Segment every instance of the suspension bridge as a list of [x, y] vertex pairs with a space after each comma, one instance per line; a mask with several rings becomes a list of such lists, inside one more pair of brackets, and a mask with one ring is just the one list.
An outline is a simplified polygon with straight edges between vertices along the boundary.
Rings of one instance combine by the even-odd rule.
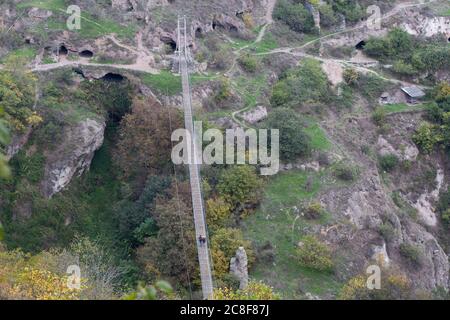
[[205, 299], [213, 299], [213, 286], [211, 268], [211, 262], [209, 248], [209, 242], [208, 231], [206, 225], [205, 212], [203, 202], [202, 191], [200, 181], [200, 169], [198, 163], [198, 153], [193, 122], [192, 103], [189, 73], [189, 65], [192, 60], [190, 57], [187, 34], [187, 26], [186, 17], [179, 17], [178, 21], [177, 36], [178, 34], [177, 50], [179, 66], [179, 72], [181, 76], [182, 84], [183, 107], [184, 111], [185, 129], [189, 132], [191, 139], [189, 148], [191, 152], [188, 152], [189, 160], [189, 170], [193, 213], [199, 263], [203, 297]]

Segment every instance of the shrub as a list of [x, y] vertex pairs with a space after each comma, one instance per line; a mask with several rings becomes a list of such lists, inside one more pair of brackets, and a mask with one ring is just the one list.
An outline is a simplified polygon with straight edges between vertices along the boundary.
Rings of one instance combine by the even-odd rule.
[[231, 55], [229, 51], [222, 48], [212, 54], [212, 66], [217, 69], [220, 70], [224, 70], [230, 65], [231, 61]]
[[341, 163], [335, 167], [334, 171], [334, 175], [339, 179], [345, 181], [352, 181], [356, 180], [357, 172], [356, 168], [352, 168], [351, 166]]
[[402, 256], [410, 263], [415, 266], [420, 266], [422, 262], [422, 253], [418, 247], [412, 244], [408, 243], [402, 243], [399, 248], [399, 251]]
[[248, 72], [253, 73], [257, 70], [258, 66], [258, 62], [255, 57], [252, 56], [248, 54], [246, 55], [244, 55], [239, 58], [238, 61], [240, 65], [244, 70]]
[[394, 228], [391, 223], [387, 222], [384, 223], [380, 225], [378, 230], [381, 236], [388, 242], [394, 239], [396, 232]]
[[367, 286], [367, 275], [359, 275], [349, 280], [342, 288], [339, 294], [338, 298], [342, 300], [395, 300], [397, 299], [402, 300], [415, 298], [413, 289], [411, 285], [411, 281], [403, 274], [393, 269], [382, 269], [381, 284], [381, 288], [378, 290], [370, 290]]
[[298, 114], [291, 109], [281, 108], [272, 112], [269, 116], [266, 123], [266, 127], [270, 129], [279, 129], [280, 133], [280, 155], [281, 159], [289, 161], [295, 160], [299, 157], [309, 156], [312, 148], [311, 143], [311, 138], [304, 132], [304, 123]]
[[394, 154], [387, 154], [389, 155], [385, 155], [379, 156], [379, 160], [378, 158], [380, 168], [385, 171], [388, 172], [390, 172], [396, 168], [397, 166], [399, 162], [399, 161], [398, 157]]
[[305, 236], [302, 240], [297, 250], [297, 253], [299, 261], [302, 266], [320, 271], [331, 271], [334, 265], [333, 260], [332, 262], [331, 252], [327, 245], [323, 243], [313, 236]]
[[422, 151], [427, 154], [431, 152], [434, 148], [437, 143], [441, 140], [441, 138], [436, 131], [436, 127], [431, 124], [427, 122], [422, 122], [419, 127], [416, 131], [412, 138], [414, 142], [419, 148]]
[[238, 165], [223, 170], [219, 178], [219, 182], [217, 188], [224, 200], [230, 205], [232, 210], [239, 212], [244, 211], [244, 213], [258, 204], [260, 197], [260, 193], [263, 183], [260, 177], [257, 175], [254, 167], [246, 165]]
[[271, 106], [276, 107], [281, 106], [287, 103], [291, 100], [291, 96], [289, 87], [287, 82], [285, 81], [279, 81], [279, 82], [275, 84], [272, 90], [272, 94], [270, 100]]
[[216, 95], [214, 96], [214, 100], [218, 103], [228, 100], [232, 95], [231, 86], [230, 81], [226, 78], [224, 77], [220, 80]]
[[310, 219], [319, 219], [323, 215], [324, 211], [321, 204], [319, 203], [312, 203], [306, 208], [304, 214], [305, 218]]
[[251, 14], [247, 12], [245, 12], [242, 17], [242, 19], [245, 25], [248, 29], [252, 29], [253, 28], [255, 24], [253, 18]]
[[350, 85], [356, 84], [359, 77], [359, 76], [358, 72], [355, 69], [351, 68], [347, 68], [344, 70], [343, 77], [345, 82]]
[[303, 4], [299, 3], [293, 3], [288, 0], [282, 0], [278, 1], [273, 14], [274, 18], [283, 22], [288, 25], [291, 30], [298, 32], [304, 32], [308, 33], [313, 31], [315, 28], [314, 20], [312, 14], [305, 8]]
[[330, 88], [327, 76], [326, 76], [321, 67], [320, 62], [309, 58], [303, 60], [300, 66], [288, 72], [286, 76], [275, 85], [273, 89], [273, 95], [271, 98], [271, 103], [275, 106], [285, 105], [294, 107], [303, 106], [308, 106], [320, 104], [325, 104], [330, 102], [334, 96]]
[[319, 6], [320, 20], [321, 26], [327, 28], [331, 27], [335, 25], [339, 22], [339, 18], [338, 17], [333, 10], [332, 6], [328, 4], [324, 4]]
[[385, 122], [386, 118], [386, 114], [385, 110], [381, 107], [377, 107], [373, 113], [372, 115], [372, 119], [377, 126], [382, 126]]
[[275, 293], [272, 288], [268, 286], [261, 282], [250, 281], [247, 288], [242, 290], [237, 290], [235, 291], [228, 288], [220, 288], [215, 290], [214, 295], [215, 300], [278, 300], [281, 298], [279, 294]]

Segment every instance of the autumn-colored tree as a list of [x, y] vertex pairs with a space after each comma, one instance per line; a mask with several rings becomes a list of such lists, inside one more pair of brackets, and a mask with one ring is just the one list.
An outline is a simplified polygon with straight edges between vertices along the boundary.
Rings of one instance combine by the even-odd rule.
[[320, 271], [328, 271], [332, 269], [334, 265], [331, 255], [331, 251], [327, 245], [316, 238], [316, 237], [308, 235], [303, 238], [297, 250], [297, 253], [299, 261], [302, 266]]
[[0, 107], [4, 112], [3, 116], [13, 130], [22, 131], [28, 126], [38, 123], [43, 120], [41, 118], [32, 112], [31, 108], [33, 104], [35, 95], [35, 87], [36, 79], [32, 73], [26, 72], [23, 68], [7, 67], [5, 71], [0, 71]]
[[345, 82], [350, 85], [356, 84], [359, 77], [359, 76], [358, 72], [354, 69], [352, 68], [348, 68], [344, 70], [343, 77]]
[[55, 258], [53, 254], [41, 254], [33, 256], [25, 254], [20, 251], [0, 251], [0, 299], [62, 300], [73, 300], [80, 299], [84, 289], [86, 289], [85, 280], [81, 278], [81, 285], [80, 289], [72, 288], [68, 287], [68, 275], [64, 273], [58, 273], [50, 267]]
[[381, 268], [381, 282], [380, 289], [372, 290], [368, 289], [367, 282], [367, 275], [359, 275], [350, 279], [340, 292], [338, 298], [344, 300], [394, 300], [399, 299], [401, 300], [414, 298], [415, 293], [412, 288], [410, 279], [404, 274], [394, 268]]
[[256, 207], [260, 200], [261, 194], [260, 192], [263, 184], [262, 179], [257, 176], [255, 168], [248, 165], [239, 165], [237, 166], [233, 166], [223, 171], [220, 177], [217, 189], [221, 195], [231, 206], [234, 211], [242, 215], [247, 213]]
[[274, 292], [272, 288], [261, 282], [250, 281], [247, 288], [243, 290], [234, 290], [227, 288], [219, 288], [215, 290], [214, 295], [215, 300], [278, 300], [282, 297], [277, 293]]
[[172, 166], [171, 157], [171, 135], [173, 130], [183, 127], [180, 114], [173, 108], [162, 106], [155, 98], [147, 98], [146, 100], [138, 99], [134, 99], [132, 107], [132, 112], [124, 117], [120, 125], [119, 138], [115, 159], [121, 171], [122, 175], [126, 178], [136, 178], [139, 180], [145, 180], [149, 174], [165, 172], [169, 171]]
[[244, 239], [241, 230], [233, 228], [222, 228], [215, 232], [211, 239], [211, 253], [213, 261], [215, 276], [220, 279], [224, 277], [229, 271], [230, 259], [236, 255], [236, 251], [240, 247], [244, 247], [246, 251], [248, 259], [248, 265], [250, 266], [254, 263], [255, 259], [254, 253], [252, 249], [252, 245], [250, 241]]
[[208, 228], [211, 230], [215, 230], [219, 228], [224, 227], [226, 222], [230, 218], [231, 212], [231, 208], [230, 204], [225, 201], [222, 197], [212, 199], [208, 199], [206, 203], [206, 215]]

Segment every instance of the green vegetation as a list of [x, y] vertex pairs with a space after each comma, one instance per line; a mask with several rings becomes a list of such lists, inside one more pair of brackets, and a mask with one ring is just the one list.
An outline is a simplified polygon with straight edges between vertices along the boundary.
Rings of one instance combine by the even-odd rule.
[[390, 31], [388, 35], [384, 38], [370, 38], [366, 43], [364, 50], [367, 54], [385, 62], [393, 63], [393, 70], [398, 73], [403, 75], [410, 76], [429, 73], [433, 73], [439, 70], [447, 70], [450, 66], [450, 51], [447, 44], [447, 39], [436, 40], [427, 42], [416, 39], [405, 31], [397, 28]]
[[386, 114], [399, 113], [404, 112], [417, 111], [426, 110], [430, 106], [426, 103], [411, 105], [410, 105], [403, 103], [398, 103], [396, 104], [386, 104], [380, 107]]
[[422, 122], [418, 127], [413, 137], [413, 140], [424, 153], [428, 153], [432, 152], [435, 146], [440, 146], [447, 150], [450, 146], [450, 116], [449, 112], [450, 108], [450, 86], [446, 83], [439, 83], [430, 94], [434, 101], [426, 106], [429, 108], [427, 116], [432, 123], [428, 122]]
[[422, 253], [420, 249], [420, 248], [415, 245], [408, 243], [402, 243], [401, 245], [400, 243], [399, 251], [400, 253], [407, 261], [415, 266], [420, 266], [422, 262]]
[[17, 4], [17, 8], [21, 9], [25, 8], [34, 7], [42, 9], [51, 10], [51, 11], [64, 10], [68, 7], [65, 0], [33, 0], [31, 1], [27, 1]]
[[320, 151], [328, 150], [331, 148], [331, 144], [324, 131], [320, 126], [319, 124], [311, 120], [307, 120], [307, 126], [308, 127], [304, 128], [304, 132], [309, 136], [311, 143], [311, 147], [313, 150]]
[[320, 271], [331, 271], [334, 265], [331, 256], [331, 252], [327, 245], [319, 240], [313, 236], [305, 236], [301, 241], [297, 250], [297, 253], [300, 264], [304, 267]]
[[339, 293], [339, 299], [344, 300], [399, 300], [416, 299], [418, 298], [413, 288], [411, 280], [406, 275], [399, 272], [394, 268], [383, 268], [381, 271], [384, 276], [381, 277], [381, 282], [379, 290], [368, 289], [367, 282], [367, 274], [362, 274], [352, 278], [348, 281]]
[[266, 127], [270, 129], [278, 129], [280, 136], [280, 155], [281, 159], [290, 161], [295, 160], [300, 157], [304, 157], [310, 155], [311, 151], [311, 141], [310, 136], [307, 135], [304, 130], [305, 125], [300, 115], [291, 109], [279, 108], [272, 112], [269, 116], [265, 124]]
[[350, 182], [356, 180], [356, 179], [358, 175], [358, 168], [355, 167], [349, 164], [343, 163], [345, 162], [340, 162], [334, 166], [334, 175], [339, 179], [346, 182]]
[[319, 61], [312, 59], [304, 59], [302, 62], [300, 67], [287, 73], [286, 76], [276, 83], [273, 89], [271, 100], [271, 104], [275, 107], [284, 106], [294, 107], [310, 105], [321, 105], [331, 101], [333, 94], [329, 86], [327, 77], [322, 70]]
[[[74, 30], [83, 38], [96, 38], [108, 34], [116, 34], [122, 38], [132, 38], [136, 31], [136, 27], [132, 24], [122, 25], [118, 23], [113, 19], [96, 17], [88, 13], [82, 7], [81, 14], [81, 30]], [[65, 19], [69, 16], [66, 12], [67, 8], [70, 5], [64, 0], [33, 0], [16, 5], [20, 9], [26, 9], [31, 7], [35, 7], [52, 11], [54, 15], [48, 19], [48, 21], [41, 23], [38, 29], [43, 29], [46, 27], [51, 30], [56, 31], [67, 31], [66, 21]], [[98, 6], [102, 6], [101, 2]]]
[[258, 66], [258, 62], [256, 58], [248, 54], [246, 55], [244, 55], [239, 58], [238, 61], [240, 65], [244, 70], [248, 72], [253, 73], [257, 70]]
[[168, 71], [162, 71], [158, 74], [152, 74], [146, 73], [141, 76], [144, 83], [152, 89], [154, 89], [163, 94], [173, 95], [178, 94], [181, 90], [181, 78]]
[[36, 57], [37, 53], [35, 49], [27, 47], [27, 48], [16, 49], [16, 50], [9, 52], [9, 54], [0, 61], [2, 63], [7, 63], [9, 59], [13, 58], [18, 59], [22, 59], [26, 63], [30, 62]]
[[281, 298], [280, 295], [274, 292], [273, 288], [270, 287], [261, 282], [250, 281], [247, 288], [243, 290], [234, 290], [227, 288], [220, 288], [214, 291], [214, 298], [217, 300], [278, 300]]
[[293, 1], [289, 0], [282, 0], [277, 2], [273, 15], [275, 19], [279, 20], [283, 22], [287, 25], [294, 31], [299, 32], [303, 32], [307, 33], [312, 32], [315, 30], [314, 20], [312, 14], [306, 9], [302, 3], [297, 3]]
[[265, 255], [263, 260], [262, 251], [257, 250], [257, 255], [261, 260], [256, 262], [250, 273], [252, 278], [266, 282], [275, 288], [286, 298], [294, 299], [301, 297], [300, 289], [315, 294], [336, 293], [341, 286], [332, 274], [315, 270], [299, 265], [297, 254], [298, 243], [304, 236], [304, 229], [312, 224], [326, 224], [330, 223], [326, 214], [318, 220], [310, 220], [299, 217], [293, 206], [301, 207], [305, 201], [305, 205], [319, 193], [324, 186], [331, 187], [333, 178], [328, 170], [317, 173], [296, 170], [280, 173], [270, 179], [265, 190], [264, 199], [259, 210], [253, 215], [244, 220], [244, 234], [248, 239], [252, 239], [256, 248], [272, 248], [270, 254]]
[[398, 165], [399, 164], [399, 160], [397, 156], [393, 154], [389, 154], [385, 155], [379, 156], [378, 160], [380, 168], [386, 172], [390, 172], [394, 170]]

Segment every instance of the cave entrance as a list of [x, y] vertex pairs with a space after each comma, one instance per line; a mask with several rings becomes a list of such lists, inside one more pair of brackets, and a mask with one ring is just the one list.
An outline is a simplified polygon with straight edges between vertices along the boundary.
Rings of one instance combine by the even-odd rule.
[[92, 51], [88, 50], [84, 50], [80, 52], [79, 55], [80, 57], [85, 58], [91, 58], [95, 55], [94, 54]]
[[107, 73], [106, 75], [101, 78], [101, 80], [102, 80], [110, 82], [120, 82], [124, 80], [126, 78], [120, 74], [112, 73]]
[[195, 37], [198, 38], [203, 38], [203, 32], [202, 28], [198, 27], [197, 29], [196, 27], [195, 33]]
[[64, 56], [68, 55], [68, 50], [66, 46], [65, 45], [61, 45], [59, 49], [59, 53], [60, 57], [62, 55]]
[[355, 47], [357, 50], [363, 50], [366, 44], [367, 43], [363, 40], [359, 42], [358, 42]]
[[169, 54], [174, 54], [177, 48], [177, 44], [173, 39], [166, 37], [162, 37], [161, 40], [166, 46], [166, 52]]

